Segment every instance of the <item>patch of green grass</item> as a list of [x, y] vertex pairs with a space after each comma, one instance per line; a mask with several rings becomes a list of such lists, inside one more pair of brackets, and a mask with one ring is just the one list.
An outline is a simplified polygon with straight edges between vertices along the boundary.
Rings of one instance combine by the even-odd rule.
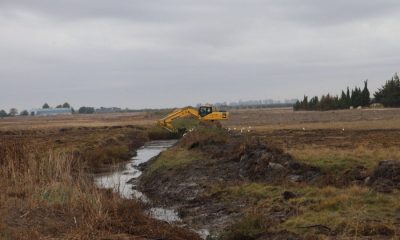
[[363, 166], [367, 163], [364, 160], [356, 158], [349, 156], [339, 156], [335, 154], [334, 155], [316, 156], [311, 156], [307, 158], [301, 158], [299, 159], [300, 161], [310, 165], [315, 166], [319, 168], [324, 172], [331, 173], [331, 174], [340, 173], [346, 170], [348, 170], [356, 166]]
[[[391, 194], [384, 194], [376, 192], [367, 188], [355, 186], [344, 188], [327, 187], [321, 188], [309, 186], [275, 186], [259, 183], [252, 183], [233, 186], [214, 186], [210, 188], [208, 194], [215, 197], [219, 197], [228, 201], [240, 199], [253, 202], [246, 210], [248, 219], [258, 219], [265, 231], [276, 231], [287, 230], [304, 236], [321, 234], [318, 228], [308, 227], [315, 225], [322, 225], [327, 227], [337, 234], [345, 236], [368, 235], [387, 235], [392, 236], [398, 229], [395, 224], [397, 217], [400, 212], [400, 192], [396, 191]], [[232, 236], [227, 239], [235, 239], [233, 236], [243, 234], [246, 236], [248, 230], [252, 228], [245, 223], [240, 223], [231, 227], [226, 236]], [[279, 224], [269, 225], [270, 221], [269, 216], [275, 214], [277, 210], [283, 210], [282, 214], [286, 214], [287, 210], [291, 210], [287, 220]], [[294, 193], [298, 196], [289, 200], [283, 200], [283, 194], [286, 190]], [[232, 235], [232, 229], [239, 229]], [[243, 228], [237, 227], [243, 224]]]
[[73, 195], [73, 189], [62, 185], [60, 184], [56, 184], [45, 188], [40, 192], [39, 199], [40, 200], [50, 204], [64, 205], [70, 202]]
[[256, 237], [258, 236], [264, 232], [264, 228], [262, 223], [260, 220], [261, 218], [257, 216], [247, 216], [240, 221], [234, 224], [228, 228], [228, 230], [223, 233], [219, 238], [219, 239], [224, 240], [250, 240], [258, 238]]
[[341, 174], [347, 170], [351, 170], [357, 166], [362, 166], [368, 169], [372, 170], [376, 165], [376, 161], [371, 161], [369, 156], [363, 157], [359, 157], [348, 155], [344, 155], [340, 153], [332, 151], [333, 152], [317, 155], [319, 154], [314, 154], [302, 153], [299, 151], [293, 154], [295, 158], [300, 161], [306, 164], [317, 167], [323, 172], [327, 173], [331, 175]]
[[179, 139], [185, 131], [193, 128], [199, 125], [199, 121], [198, 119], [190, 118], [181, 118], [174, 121], [173, 121], [172, 125], [176, 128], [177, 132], [171, 132], [166, 129], [162, 127], [157, 125], [152, 127], [147, 130], [149, 140], [154, 140], [175, 139]]
[[194, 130], [196, 131], [191, 132], [183, 138], [180, 142], [181, 146], [189, 148], [193, 148], [194, 146], [199, 147], [207, 146], [212, 145], [222, 145], [226, 143], [228, 139], [229, 135], [225, 129], [210, 125], [211, 126], [199, 126], [199, 127]]
[[281, 225], [281, 229], [287, 229], [302, 234], [310, 231], [310, 229], [302, 227], [321, 224], [328, 227], [333, 230], [343, 234], [352, 236], [357, 233], [362, 235], [369, 231], [369, 234], [377, 234], [384, 230], [388, 233], [392, 233], [395, 228], [393, 224], [396, 217], [396, 212], [400, 211], [400, 203], [398, 200], [400, 194], [397, 192], [391, 195], [378, 193], [367, 188], [355, 186], [342, 189], [331, 187], [326, 187], [321, 189], [315, 188], [301, 197], [290, 200], [291, 204], [297, 206], [299, 214], [289, 219]]
[[308, 147], [300, 149], [288, 149], [288, 152], [300, 161], [318, 167], [325, 172], [336, 173], [351, 169], [357, 166], [363, 166], [370, 170], [376, 167], [379, 161], [390, 159], [397, 159], [400, 157], [400, 153], [397, 148], [377, 148], [377, 149], [360, 146], [353, 149], [340, 149], [328, 148]]
[[159, 126], [155, 126], [147, 130], [148, 138], [151, 140], [160, 140], [173, 139], [177, 139], [181, 136], [177, 133], [173, 132], [171, 132]]
[[173, 123], [174, 127], [178, 129], [190, 129], [195, 127], [199, 125], [200, 121], [198, 119], [190, 117], [186, 117], [188, 118], [182, 118], [176, 119]]
[[200, 154], [196, 152], [190, 151], [182, 148], [176, 147], [163, 151], [160, 155], [150, 166], [148, 172], [149, 176], [155, 173], [160, 171], [174, 169], [181, 168], [189, 164], [193, 161], [200, 158]]

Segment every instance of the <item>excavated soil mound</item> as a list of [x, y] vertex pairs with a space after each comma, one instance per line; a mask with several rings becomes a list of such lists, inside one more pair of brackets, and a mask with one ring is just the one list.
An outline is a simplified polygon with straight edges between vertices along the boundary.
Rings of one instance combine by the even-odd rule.
[[239, 167], [239, 173], [252, 181], [278, 182], [287, 180], [293, 182], [307, 181], [307, 182], [312, 180], [319, 176], [319, 169], [314, 167], [308, 166], [295, 160], [292, 156], [275, 147], [268, 146], [267, 144], [259, 142], [252, 143], [246, 146], [244, 151], [240, 154]]
[[252, 181], [259, 181], [273, 183], [279, 183], [283, 181], [297, 182], [312, 181], [320, 175], [320, 171], [318, 168], [306, 165], [296, 160], [290, 155], [284, 152], [283, 150], [270, 145], [256, 138], [249, 139], [242, 135], [234, 135], [221, 130], [218, 137], [214, 138], [203, 133], [192, 133], [181, 141], [180, 145], [191, 150], [197, 150], [208, 155], [215, 160], [216, 167], [220, 166], [219, 175], [226, 172], [225, 176], [231, 176], [235, 179], [240, 178]]
[[394, 190], [395, 189], [400, 189], [400, 160], [387, 160], [379, 162], [379, 163], [374, 172], [371, 179], [372, 186], [378, 191], [383, 192], [390, 192]]
[[[244, 205], [248, 204], [244, 198], [232, 199], [222, 202], [218, 196], [221, 192], [210, 194], [211, 189], [220, 185], [232, 185], [253, 182], [265, 182], [273, 184], [284, 184], [290, 182], [303, 182], [316, 181], [321, 175], [319, 169], [308, 166], [296, 160], [290, 155], [278, 148], [274, 147], [259, 139], [244, 135], [234, 134], [222, 129], [200, 129], [187, 134], [171, 149], [170, 153], [185, 151], [187, 155], [196, 156], [193, 160], [178, 166], [161, 168], [155, 172], [147, 171], [152, 164], [160, 164], [159, 158], [155, 158], [143, 166], [144, 171], [139, 181], [139, 189], [154, 202], [177, 209], [185, 223], [198, 229], [204, 228], [214, 232], [219, 232], [244, 217], [245, 211]], [[271, 219], [278, 221], [292, 213], [290, 209], [283, 209], [278, 217], [271, 213]], [[286, 199], [297, 197], [292, 193], [287, 193]], [[165, 157], [163, 161], [169, 161]]]

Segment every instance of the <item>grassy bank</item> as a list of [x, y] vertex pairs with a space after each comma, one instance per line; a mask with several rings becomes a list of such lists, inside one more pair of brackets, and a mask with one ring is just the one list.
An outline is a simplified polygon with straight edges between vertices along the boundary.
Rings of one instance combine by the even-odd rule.
[[57, 153], [69, 153], [75, 158], [84, 163], [86, 170], [91, 171], [99, 171], [111, 164], [128, 160], [135, 154], [135, 150], [144, 144], [148, 139], [147, 133], [143, 128], [139, 128], [132, 126], [115, 126], [113, 127], [84, 127], [68, 128], [52, 129], [0, 131], [1, 139], [3, 143], [16, 144], [20, 142], [28, 143], [32, 146], [43, 151], [47, 150], [51, 150]]
[[116, 194], [110, 191], [96, 188], [86, 172], [113, 162], [129, 160], [129, 152], [135, 150], [147, 137], [146, 132], [130, 128], [89, 128], [87, 129], [47, 130], [19, 133], [12, 132], [1, 134], [0, 157], [0, 220], [0, 239], [130, 239], [197, 239], [196, 235], [189, 231], [172, 226], [166, 223], [149, 218], [145, 212], [145, 207], [133, 200], [122, 199]]
[[321, 188], [309, 186], [275, 186], [259, 183], [246, 183], [241, 185], [229, 186], [214, 186], [209, 193], [218, 197], [223, 201], [230, 201], [240, 199], [244, 202], [251, 202], [253, 206], [249, 207], [244, 218], [226, 230], [220, 238], [225, 239], [256, 239], [260, 236], [270, 233], [285, 231], [289, 231], [305, 238], [322, 239], [326, 238], [330, 235], [342, 238], [355, 238], [364, 236], [372, 236], [379, 238], [398, 236], [397, 216], [400, 206], [398, 200], [400, 193], [397, 191], [389, 195], [376, 192], [364, 187], [354, 186], [342, 189], [328, 186]]

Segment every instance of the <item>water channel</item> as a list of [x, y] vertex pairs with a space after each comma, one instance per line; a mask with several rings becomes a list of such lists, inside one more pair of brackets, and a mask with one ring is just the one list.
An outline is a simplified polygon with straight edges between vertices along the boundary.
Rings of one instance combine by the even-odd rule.
[[[112, 189], [120, 194], [123, 198], [135, 198], [145, 202], [150, 202], [148, 198], [141, 192], [136, 189], [137, 180], [143, 172], [138, 167], [139, 165], [148, 161], [176, 143], [176, 140], [166, 140], [164, 141], [152, 141], [147, 143], [142, 147], [137, 150], [137, 155], [128, 162], [112, 167], [109, 172], [94, 175], [95, 182], [97, 186], [105, 188]], [[154, 207], [149, 209], [149, 214], [151, 217], [171, 223], [175, 223], [181, 220], [175, 210], [159, 207]]]

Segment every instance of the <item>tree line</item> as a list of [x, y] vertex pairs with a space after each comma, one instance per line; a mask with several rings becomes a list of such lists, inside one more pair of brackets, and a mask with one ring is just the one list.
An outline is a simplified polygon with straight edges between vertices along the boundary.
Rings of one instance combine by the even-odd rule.
[[[78, 113], [83, 114], [91, 114], [95, 112], [95, 108], [93, 107], [89, 107], [83, 106], [78, 109]], [[57, 105], [56, 108], [71, 108], [72, 113], [76, 113], [76, 111], [71, 107], [69, 103], [65, 102], [67, 103]], [[50, 107], [46, 102], [42, 107], [42, 109], [49, 109]]]
[[339, 97], [338, 95], [333, 96], [329, 94], [323, 95], [319, 99], [317, 95], [310, 99], [306, 96], [300, 101], [298, 100], [293, 106], [294, 110], [317, 110], [324, 111], [329, 110], [344, 109], [348, 109], [352, 107], [368, 107], [372, 103], [379, 103], [386, 107], [400, 107], [400, 81], [399, 76], [395, 73], [391, 80], [386, 81], [386, 83], [374, 93], [374, 98], [370, 98], [370, 92], [368, 88], [368, 81], [364, 81], [364, 88], [355, 87], [355, 88], [350, 90], [348, 86], [345, 92], [344, 89]]
[[[67, 108], [71, 109], [71, 113], [74, 114], [78, 113], [81, 114], [91, 114], [95, 113], [95, 108], [93, 107], [89, 107], [83, 106], [78, 109], [78, 111], [74, 111], [76, 110], [67, 102], [65, 102], [65, 103], [57, 105], [56, 106], [55, 108], [58, 109], [63, 108]], [[26, 116], [33, 115], [32, 113], [28, 112], [28, 110], [24, 110], [20, 112], [15, 108], [11, 108], [7, 113], [4, 109], [2, 110], [0, 110], [0, 117], [13, 117], [18, 115], [22, 116]], [[51, 109], [51, 107], [48, 103], [44, 103], [42, 106], [42, 109]]]

